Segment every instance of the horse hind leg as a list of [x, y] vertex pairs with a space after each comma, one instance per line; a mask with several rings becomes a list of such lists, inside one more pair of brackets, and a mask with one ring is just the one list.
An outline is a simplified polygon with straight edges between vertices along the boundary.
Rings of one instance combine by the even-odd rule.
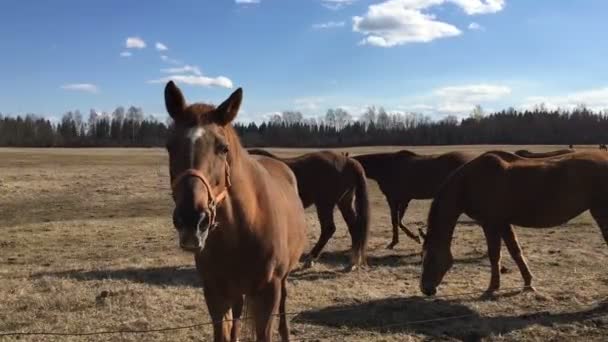
[[[399, 204], [397, 210], [398, 210], [397, 214], [398, 222], [399, 226], [408, 237], [420, 244], [421, 242], [420, 236], [417, 235], [407, 228], [403, 222], [403, 218], [407, 209], [409, 204], [409, 200], [401, 204]], [[422, 231], [419, 232], [421, 232], [421, 236], [423, 236]]]
[[398, 205], [396, 201], [388, 199], [389, 205], [391, 219], [392, 229], [392, 240], [387, 247], [387, 249], [393, 249], [399, 242], [399, 222]]
[[281, 290], [279, 308], [279, 332], [282, 342], [289, 342], [289, 325], [286, 314], [286, 300], [287, 296], [286, 281], [286, 276], [281, 283]]
[[489, 296], [491, 295], [500, 288], [500, 274], [501, 252], [501, 235], [496, 226], [488, 225], [482, 225], [487, 244], [489, 258], [491, 266], [491, 277], [489, 286], [484, 296]]
[[332, 237], [336, 230], [335, 224], [333, 218], [333, 211], [334, 205], [317, 205], [317, 213], [320, 224], [321, 232], [320, 236], [317, 242], [309, 254], [306, 262], [305, 267], [310, 267], [314, 264], [312, 263], [317, 260], [321, 252], [331, 237]]
[[524, 290], [528, 290], [535, 291], [535, 289], [532, 285], [533, 276], [528, 267], [527, 262], [523, 254], [516, 235], [514, 231], [512, 226], [509, 224], [503, 228], [502, 233], [502, 238], [512, 258], [518, 267], [522, 277], [524, 281]]
[[353, 271], [356, 267], [365, 265], [365, 254], [363, 241], [364, 237], [357, 227], [357, 215], [353, 207], [353, 195], [349, 195], [343, 197], [338, 204], [338, 206], [350, 233], [352, 245], [351, 249], [352, 253], [351, 258], [351, 264], [348, 269]]

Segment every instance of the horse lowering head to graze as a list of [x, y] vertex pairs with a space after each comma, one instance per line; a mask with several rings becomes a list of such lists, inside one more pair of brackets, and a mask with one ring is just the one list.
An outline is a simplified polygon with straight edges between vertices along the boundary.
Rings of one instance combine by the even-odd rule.
[[501, 241], [503, 241], [519, 269], [524, 281], [524, 289], [534, 290], [532, 283], [533, 278], [511, 225], [534, 228], [542, 228], [559, 226], [589, 209], [601, 230], [604, 238], [608, 244], [608, 161], [608, 155], [597, 152], [577, 152], [551, 158], [528, 159], [504, 151], [494, 151], [483, 154], [455, 171], [441, 188], [434, 200], [428, 218], [428, 232], [423, 246], [420, 290], [427, 295], [432, 295], [453, 263], [451, 248], [453, 234], [458, 217], [463, 213], [480, 223], [485, 234], [491, 266], [491, 280], [486, 294], [490, 294], [500, 288], [500, 277]]
[[304, 207], [315, 205], [321, 229], [321, 233], [317, 242], [307, 257], [306, 266], [312, 266], [313, 262], [318, 259], [324, 247], [335, 232], [336, 228], [333, 217], [334, 208], [337, 206], [343, 217], [350, 233], [352, 245], [351, 252], [351, 262], [348, 268], [352, 269], [366, 264], [366, 250], [369, 232], [370, 216], [369, 198], [364, 168], [357, 161], [342, 154], [330, 151], [322, 151], [306, 154], [293, 158], [280, 158], [263, 149], [249, 149], [248, 153], [267, 156], [282, 161], [292, 169], [298, 181], [299, 195]]
[[239, 333], [244, 297], [248, 300], [257, 341], [272, 341], [274, 315], [279, 315], [279, 330], [282, 340], [289, 340], [289, 330], [286, 318], [286, 277], [298, 263], [306, 243], [306, 227], [304, 211], [297, 194], [297, 181], [292, 171], [284, 164], [267, 157], [251, 157], [243, 148], [231, 124], [237, 115], [242, 99], [242, 89], [238, 89], [218, 107], [204, 104], [187, 105], [181, 91], [172, 81], [165, 88], [166, 109], [175, 123], [168, 137], [167, 147], [174, 205], [173, 220], [180, 246], [184, 251], [193, 252], [198, 273], [203, 281], [204, 297], [213, 322], [214, 341], [237, 341]]
[[[389, 206], [393, 232], [392, 240], [386, 248], [391, 249], [399, 243], [399, 228], [401, 228], [407, 236], [420, 243], [420, 238], [406, 227], [402, 222], [406, 210], [410, 201], [414, 199], [428, 199], [432, 198], [441, 185], [452, 172], [473, 158], [473, 154], [458, 152], [453, 152], [437, 155], [420, 155], [408, 150], [402, 150], [394, 153], [379, 153], [360, 155], [351, 157], [362, 164], [368, 178], [375, 180], [385, 196]], [[421, 229], [419, 234], [423, 236]]]
[[562, 150], [558, 150], [546, 152], [532, 152], [528, 150], [519, 150], [514, 153], [517, 155], [526, 158], [549, 158], [558, 156], [565, 155], [576, 152], [574, 149], [560, 149]]

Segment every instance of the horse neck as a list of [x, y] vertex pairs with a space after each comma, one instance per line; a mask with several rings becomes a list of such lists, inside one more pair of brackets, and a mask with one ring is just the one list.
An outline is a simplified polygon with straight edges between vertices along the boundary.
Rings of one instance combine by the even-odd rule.
[[463, 200], [462, 195], [462, 179], [455, 174], [442, 188], [433, 201], [431, 207], [428, 218], [428, 229], [425, 243], [430, 250], [437, 247], [444, 248], [450, 248], [456, 224], [459, 217], [463, 212], [461, 204]]
[[256, 204], [251, 199], [253, 194], [255, 194], [255, 186], [253, 176], [255, 169], [252, 158], [247, 158], [247, 154], [234, 130], [230, 125], [227, 129], [226, 138], [230, 147], [228, 156], [228, 160], [230, 167], [230, 176], [231, 186], [228, 190], [229, 211], [223, 206], [219, 206], [218, 210], [223, 211], [223, 213], [230, 222], [240, 225], [241, 221], [251, 219], [246, 216], [250, 213], [255, 212], [254, 208]]

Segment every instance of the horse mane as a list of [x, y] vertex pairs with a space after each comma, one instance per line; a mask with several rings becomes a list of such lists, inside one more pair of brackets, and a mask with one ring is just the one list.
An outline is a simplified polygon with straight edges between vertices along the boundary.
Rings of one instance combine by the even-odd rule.
[[274, 159], [278, 159], [278, 157], [266, 150], [257, 148], [250, 148], [252, 149], [247, 149], [247, 151], [249, 154], [266, 156]]

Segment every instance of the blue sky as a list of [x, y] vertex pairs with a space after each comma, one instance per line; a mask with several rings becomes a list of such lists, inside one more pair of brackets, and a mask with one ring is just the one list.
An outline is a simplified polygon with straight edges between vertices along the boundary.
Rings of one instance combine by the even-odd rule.
[[124, 0], [0, 0], [0, 113], [9, 114], [32, 112], [55, 117], [72, 109], [111, 111], [118, 105], [135, 105], [160, 118], [166, 117], [162, 93], [165, 80], [176, 79], [190, 101], [220, 102], [236, 87], [243, 87], [245, 96], [240, 120], [261, 120], [271, 113], [284, 110], [300, 110], [307, 116], [321, 116], [329, 107], [343, 107], [356, 116], [368, 105], [383, 106], [390, 111], [421, 112], [439, 118], [450, 114], [467, 115], [475, 104], [480, 104], [488, 111], [510, 107], [526, 107], [542, 102], [549, 106], [570, 107], [582, 102], [595, 109], [608, 109], [608, 45], [605, 35], [608, 30], [608, 0], [399, 0], [377, 1], [355, 0], [210, 0], [146, 1]]

